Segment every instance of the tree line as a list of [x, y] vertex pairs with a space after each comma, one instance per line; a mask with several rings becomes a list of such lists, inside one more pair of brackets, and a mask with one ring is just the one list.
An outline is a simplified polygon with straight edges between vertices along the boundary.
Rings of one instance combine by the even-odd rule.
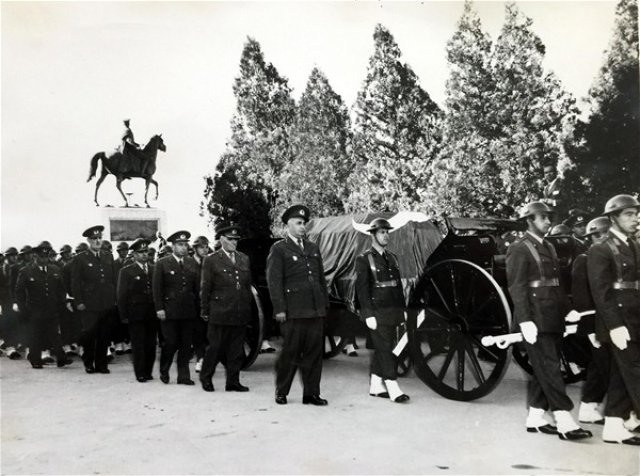
[[317, 217], [360, 212], [410, 210], [468, 216], [512, 216], [514, 208], [529, 200], [541, 198], [543, 166], [553, 164], [564, 177], [567, 201], [597, 213], [606, 199], [617, 193], [638, 193], [640, 146], [640, 87], [638, 57], [638, 0], [620, 0], [616, 7], [615, 26], [604, 60], [586, 99], [588, 110], [580, 112], [575, 98], [564, 89], [558, 77], [543, 68], [546, 47], [533, 30], [533, 22], [514, 3], [506, 4], [504, 22], [498, 37], [493, 41], [484, 29], [471, 1], [466, 2], [456, 30], [445, 47], [449, 71], [443, 111], [422, 87], [389, 30], [379, 23], [373, 33], [374, 50], [354, 105], [349, 109], [321, 69], [314, 67], [299, 101], [294, 101], [288, 81], [265, 57], [258, 41], [249, 37], [242, 52], [239, 73], [232, 88], [237, 103], [225, 152], [219, 158], [215, 171], [206, 177], [202, 213], [213, 219], [238, 221], [252, 238], [269, 236], [282, 211], [293, 203], [305, 203]]

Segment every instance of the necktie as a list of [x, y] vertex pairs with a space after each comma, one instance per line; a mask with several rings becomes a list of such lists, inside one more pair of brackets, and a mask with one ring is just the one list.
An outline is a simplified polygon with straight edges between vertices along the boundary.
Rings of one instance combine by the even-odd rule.
[[230, 253], [230, 258], [233, 264], [236, 264], [236, 260], [235, 253], [233, 252]]
[[181, 260], [179, 260], [179, 264], [182, 269], [183, 267], [183, 261]]
[[304, 250], [303, 242], [302, 239], [299, 238], [297, 241], [298, 244], [301, 249]]
[[148, 275], [148, 268], [146, 263], [144, 266], [144, 271], [145, 275]]

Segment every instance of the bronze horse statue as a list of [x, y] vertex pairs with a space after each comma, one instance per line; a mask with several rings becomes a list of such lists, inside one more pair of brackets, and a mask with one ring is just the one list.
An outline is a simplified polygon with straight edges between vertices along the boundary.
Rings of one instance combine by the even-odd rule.
[[129, 203], [121, 188], [121, 184], [123, 180], [133, 178], [143, 178], [146, 184], [144, 200], [148, 209], [149, 207], [147, 196], [150, 182], [155, 185], [156, 191], [156, 201], [158, 198], [158, 182], [152, 178], [156, 170], [156, 159], [158, 149], [166, 153], [166, 148], [161, 134], [153, 136], [142, 150], [136, 151], [137, 155], [131, 153], [127, 154], [117, 151], [107, 157], [105, 152], [99, 152], [95, 154], [91, 160], [89, 176], [87, 182], [96, 176], [98, 161], [102, 161], [102, 167], [101, 174], [97, 181], [95, 191], [94, 199], [96, 206], [99, 206], [98, 199], [98, 190], [108, 174], [113, 174], [116, 178], [116, 185], [122, 196], [125, 201], [125, 206], [128, 207]]

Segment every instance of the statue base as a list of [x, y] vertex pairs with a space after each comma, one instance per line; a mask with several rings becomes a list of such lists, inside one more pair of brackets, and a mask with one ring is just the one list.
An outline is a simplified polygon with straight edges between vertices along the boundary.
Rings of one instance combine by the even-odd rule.
[[102, 207], [102, 223], [105, 227], [103, 237], [113, 242], [131, 242], [139, 238], [144, 238], [154, 242], [159, 231], [166, 236], [166, 211], [155, 208], [120, 208]]

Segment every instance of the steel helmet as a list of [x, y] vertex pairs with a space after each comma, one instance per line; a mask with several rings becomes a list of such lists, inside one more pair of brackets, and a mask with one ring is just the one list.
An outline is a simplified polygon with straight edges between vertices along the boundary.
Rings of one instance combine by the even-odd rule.
[[380, 218], [376, 218], [370, 222], [367, 232], [372, 233], [374, 233], [381, 229], [392, 230], [393, 230], [393, 228], [390, 223], [386, 219]]
[[539, 201], [535, 201], [527, 204], [522, 207], [519, 212], [519, 219], [522, 220], [537, 213], [553, 213], [553, 211], [546, 203]]
[[613, 197], [607, 201], [604, 210], [603, 215], [609, 215], [621, 211], [628, 208], [633, 208], [640, 209], [640, 204], [637, 199], [630, 195], [626, 194], [621, 194]]
[[584, 236], [588, 236], [592, 235], [596, 233], [602, 233], [608, 231], [611, 225], [610, 220], [606, 217], [598, 217], [588, 222]]
[[551, 228], [551, 229], [548, 234], [548, 236], [570, 236], [571, 234], [571, 229], [565, 224], [558, 224]]

